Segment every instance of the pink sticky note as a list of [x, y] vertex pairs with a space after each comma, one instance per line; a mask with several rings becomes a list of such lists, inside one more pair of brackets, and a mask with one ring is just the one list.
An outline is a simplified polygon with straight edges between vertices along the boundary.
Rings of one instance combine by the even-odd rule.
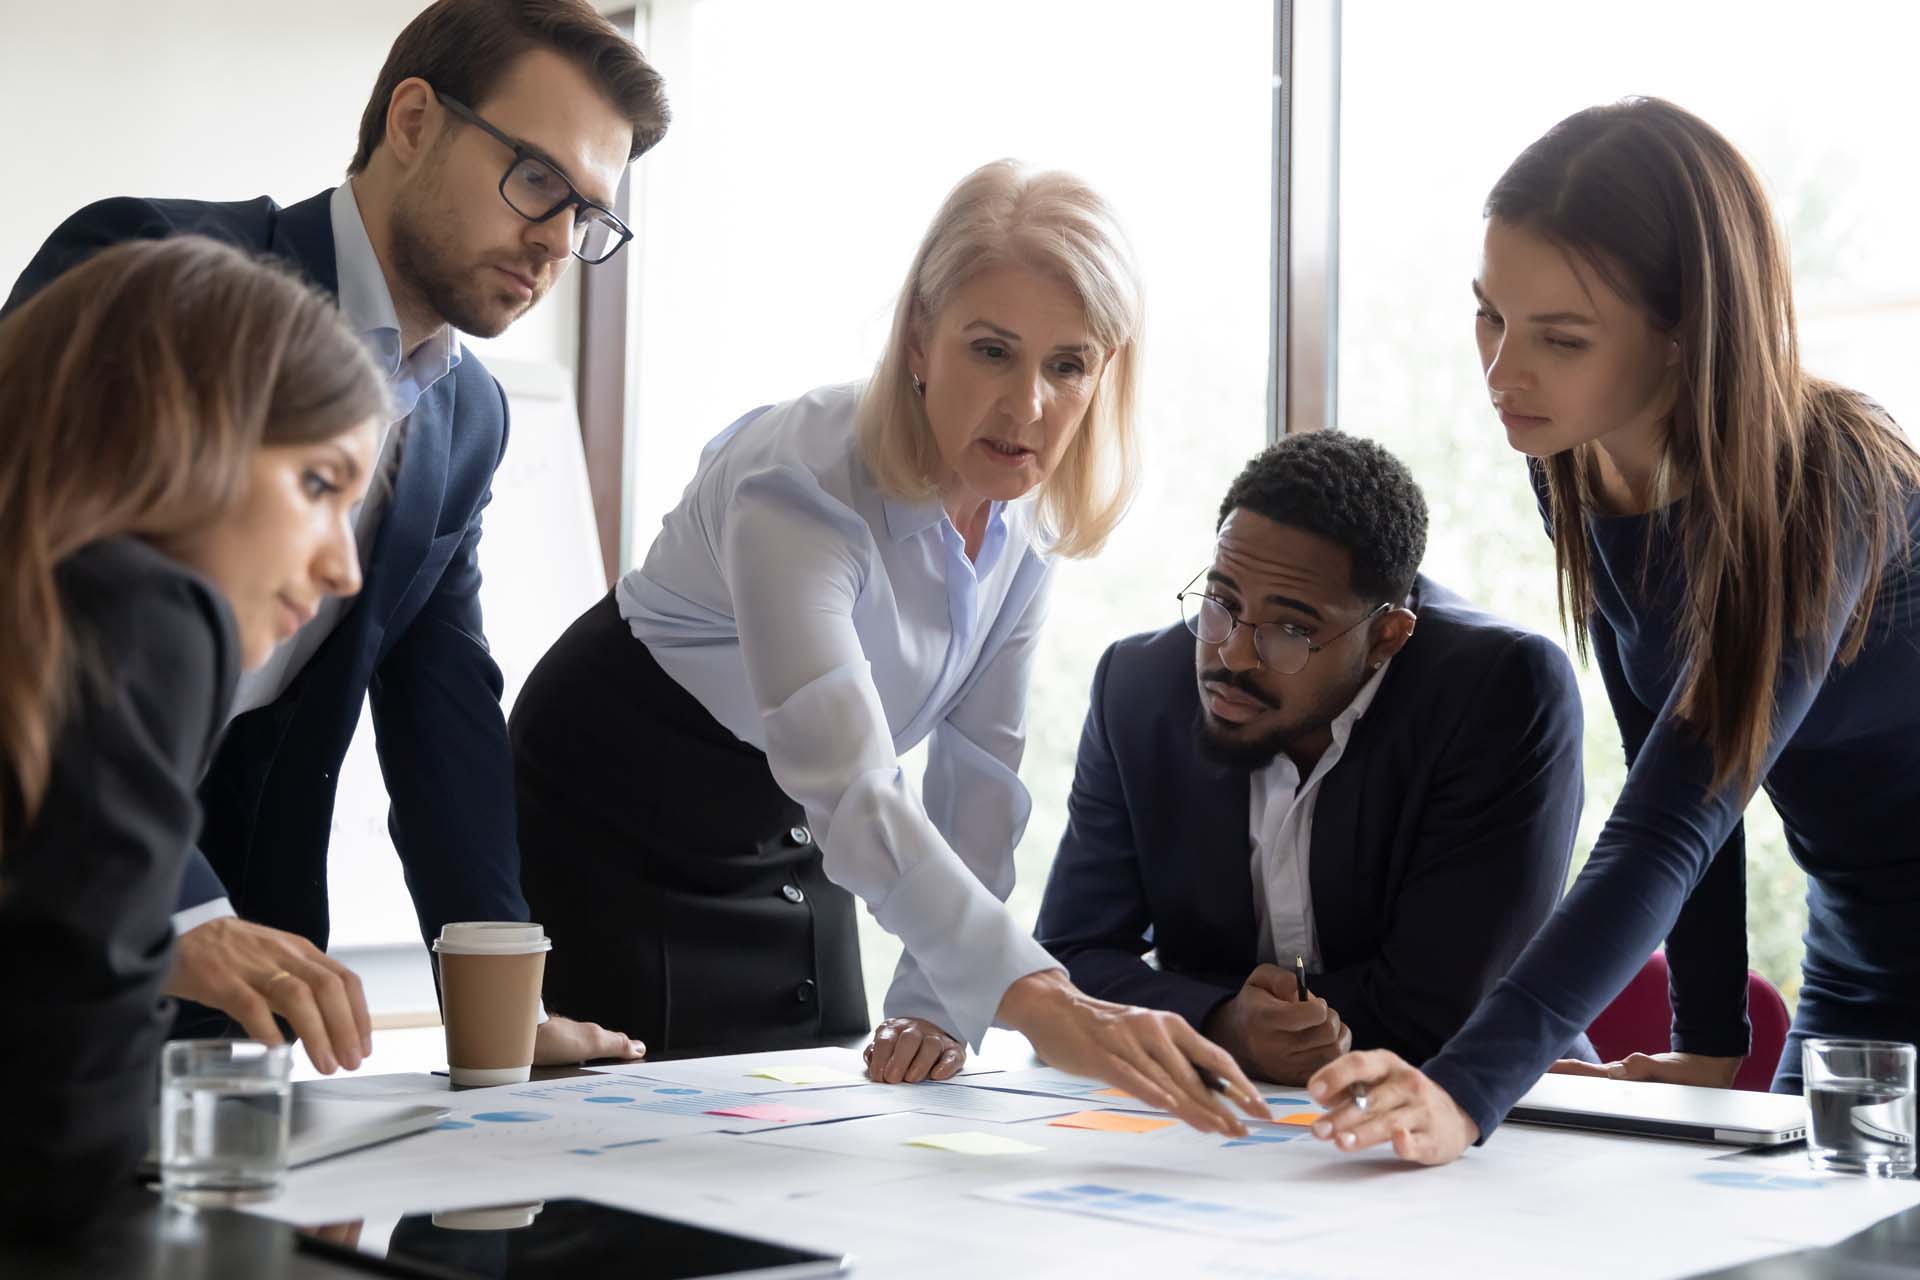
[[761, 1103], [711, 1110], [707, 1114], [779, 1123], [793, 1123], [813, 1121], [830, 1118], [833, 1113], [821, 1110], [798, 1107], [777, 1103]]

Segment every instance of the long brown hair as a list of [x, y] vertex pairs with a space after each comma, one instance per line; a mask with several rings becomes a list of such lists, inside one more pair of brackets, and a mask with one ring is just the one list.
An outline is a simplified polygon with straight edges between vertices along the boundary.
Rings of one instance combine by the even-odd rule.
[[[1782, 657], [1833, 642], [1834, 613], [1855, 588], [1860, 592], [1839, 640], [1838, 662], [1851, 661], [1864, 643], [1884, 565], [1905, 540], [1905, 500], [1920, 483], [1920, 459], [1879, 407], [1856, 393], [1806, 374], [1800, 363], [1787, 254], [1760, 181], [1741, 153], [1703, 120], [1660, 98], [1631, 98], [1571, 115], [1526, 149], [1493, 187], [1485, 214], [1534, 233], [1582, 260], [1679, 344], [1680, 386], [1653, 487], [1656, 503], [1685, 490], [1688, 499], [1670, 513], [1686, 572], [1680, 641], [1684, 666], [1677, 711], [1712, 751], [1715, 785], [1757, 786], [1771, 734]], [[1595, 507], [1595, 443], [1584, 444], [1546, 460], [1562, 622], [1570, 621], [1583, 657], [1595, 602], [1585, 516]], [[1864, 580], [1852, 574], [1855, 556], [1864, 553]]]
[[182, 237], [113, 246], [65, 274], [0, 323], [0, 832], [22, 829], [36, 815], [49, 780], [51, 755], [68, 692], [71, 645], [54, 578], [57, 564], [91, 542], [127, 533], [164, 541], [216, 523], [243, 496], [255, 448], [329, 440], [386, 409], [384, 385], [367, 354], [328, 300], [287, 273], [204, 238]]

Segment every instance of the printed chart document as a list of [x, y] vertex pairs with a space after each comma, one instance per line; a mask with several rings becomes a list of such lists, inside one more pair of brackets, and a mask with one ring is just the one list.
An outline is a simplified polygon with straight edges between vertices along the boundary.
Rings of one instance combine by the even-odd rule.
[[[1920, 1185], [1811, 1174], [1802, 1157], [1757, 1159], [1697, 1144], [1509, 1125], [1452, 1166], [1417, 1170], [1382, 1150], [1352, 1156], [1315, 1140], [1302, 1124], [1252, 1124], [1244, 1137], [1200, 1133], [1102, 1083], [1040, 1068], [981, 1075], [938, 1084], [883, 1086], [859, 1080], [853, 1051], [829, 1049], [663, 1064], [487, 1089], [450, 1091], [434, 1077], [366, 1077], [310, 1085], [335, 1096], [432, 1101], [452, 1113], [437, 1130], [290, 1172], [283, 1195], [249, 1210], [301, 1224], [379, 1220], [381, 1214], [573, 1195], [856, 1256], [863, 1273], [945, 1277], [1091, 1272], [1108, 1277], [1337, 1277], [1436, 1274], [1435, 1259], [1453, 1260], [1476, 1276], [1682, 1276], [1808, 1246], [1833, 1243], [1920, 1202]], [[1262, 1089], [1278, 1116], [1301, 1119], [1318, 1110], [1302, 1092]]]

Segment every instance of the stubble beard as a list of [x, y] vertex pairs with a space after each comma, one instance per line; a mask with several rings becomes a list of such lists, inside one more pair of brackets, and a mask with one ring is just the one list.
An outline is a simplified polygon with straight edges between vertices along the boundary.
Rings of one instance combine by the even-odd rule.
[[422, 197], [438, 189], [433, 184], [424, 191], [404, 195], [396, 202], [391, 227], [391, 245], [396, 275], [432, 313], [462, 333], [483, 338], [497, 337], [540, 298], [540, 292], [517, 310], [508, 310], [482, 286], [471, 283], [473, 272], [452, 261], [444, 242], [423, 230], [437, 221], [449, 223], [450, 219], [431, 217]]

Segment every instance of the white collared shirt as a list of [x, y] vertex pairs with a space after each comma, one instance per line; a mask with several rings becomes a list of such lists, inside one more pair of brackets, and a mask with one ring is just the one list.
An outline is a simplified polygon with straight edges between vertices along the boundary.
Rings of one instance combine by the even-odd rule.
[[1291, 969], [1294, 956], [1302, 956], [1310, 973], [1321, 969], [1313, 911], [1310, 870], [1314, 807], [1322, 782], [1341, 759], [1355, 725], [1365, 715], [1390, 664], [1390, 659], [1364, 683], [1350, 704], [1331, 724], [1331, 742], [1302, 785], [1296, 764], [1284, 751], [1250, 776], [1251, 873], [1257, 928], [1257, 960]]
[[[333, 190], [329, 203], [341, 315], [367, 346], [380, 370], [386, 375], [392, 419], [383, 425], [374, 477], [366, 496], [352, 517], [363, 574], [391, 494], [407, 418], [423, 393], [458, 366], [461, 358], [456, 333], [446, 324], [403, 358], [397, 312], [348, 180]], [[312, 620], [276, 648], [265, 664], [241, 674], [228, 719], [277, 700], [333, 631], [351, 603], [351, 598], [325, 597]], [[183, 934], [201, 924], [235, 914], [228, 898], [222, 897], [173, 914], [175, 934]]]
[[[457, 337], [446, 324], [404, 357], [396, 310], [348, 180], [334, 190], [329, 203], [338, 278], [338, 299], [342, 316], [363, 341], [387, 380], [392, 419], [382, 427], [374, 479], [352, 520], [362, 568], [366, 569], [391, 493], [408, 416], [425, 391], [452, 372], [461, 360]], [[241, 676], [230, 716], [269, 704], [283, 693], [335, 628], [352, 598], [328, 597], [321, 602], [315, 617], [277, 648], [265, 664]]]
[[[1058, 965], [1002, 905], [1014, 879], [1013, 854], [1030, 812], [1029, 796], [1018, 778], [1027, 691], [1051, 568], [1035, 544], [1031, 501], [994, 505], [974, 560], [938, 500], [902, 501], [881, 494], [861, 457], [852, 424], [861, 386], [831, 387], [740, 419], [709, 444], [679, 506], [668, 516], [642, 567], [623, 576], [616, 592], [622, 616], [666, 672], [738, 738], [766, 752], [775, 781], [804, 808], [830, 878], [861, 897], [907, 949], [886, 1000], [886, 1015], [923, 1017], [977, 1045], [1013, 980]], [[921, 792], [904, 777], [898, 756], [932, 735]]]

